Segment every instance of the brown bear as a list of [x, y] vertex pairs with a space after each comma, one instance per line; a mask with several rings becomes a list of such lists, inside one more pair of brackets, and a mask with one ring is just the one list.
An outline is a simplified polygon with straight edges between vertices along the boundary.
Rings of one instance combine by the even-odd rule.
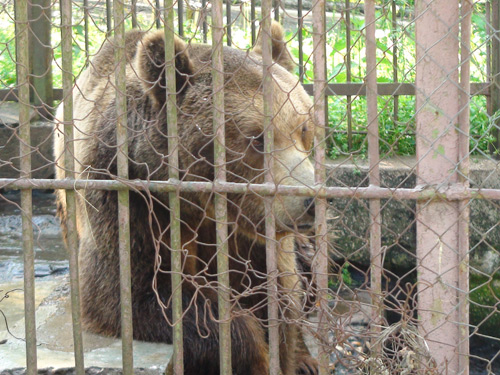
[[[266, 242], [264, 234], [265, 213], [263, 197], [250, 191], [245, 194], [228, 193], [229, 253], [230, 278], [233, 307], [231, 325], [233, 374], [267, 374], [269, 354], [265, 331], [267, 315]], [[181, 234], [183, 261], [183, 295], [184, 369], [187, 374], [219, 374], [218, 353], [216, 239], [213, 193], [193, 193], [181, 192]], [[170, 218], [168, 194], [130, 191], [133, 333], [134, 339], [172, 343], [170, 251]], [[146, 32], [134, 30], [126, 34], [129, 179], [168, 180], [168, 146], [165, 94], [164, 31]], [[120, 335], [120, 312], [117, 192], [87, 189], [79, 192], [77, 207], [82, 313], [86, 328], [94, 332], [114, 336]], [[224, 47], [224, 86], [227, 165], [227, 181], [244, 183], [263, 183], [265, 174], [263, 146], [263, 105], [262, 84], [263, 72], [260, 42], [251, 52]], [[81, 179], [116, 179], [116, 116], [114, 82], [114, 42], [107, 40], [78, 80], [74, 88], [75, 160], [77, 176]], [[271, 69], [273, 85], [274, 166], [272, 172], [274, 183], [285, 185], [314, 185], [314, 171], [309, 157], [315, 127], [310, 114], [312, 102], [291, 71], [294, 65], [284, 41], [281, 25], [272, 23], [273, 65]], [[180, 178], [184, 181], [214, 181], [212, 102], [211, 46], [187, 43], [175, 38]], [[314, 219], [314, 204], [311, 198], [288, 196], [275, 196], [272, 208], [276, 223], [279, 295], [283, 320], [297, 321], [303, 298], [302, 279], [297, 262], [296, 237], [299, 232], [310, 229]], [[282, 326], [280, 361], [283, 374], [317, 374], [317, 362], [311, 356], [294, 324]], [[64, 137], [61, 125], [54, 134], [54, 143], [57, 178], [64, 178]], [[65, 233], [65, 191], [57, 192], [58, 213]], [[61, 108], [56, 118], [62, 119]]]

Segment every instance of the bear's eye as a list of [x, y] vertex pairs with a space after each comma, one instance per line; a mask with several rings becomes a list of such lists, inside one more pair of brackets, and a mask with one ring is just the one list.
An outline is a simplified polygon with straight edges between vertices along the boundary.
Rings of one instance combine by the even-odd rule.
[[259, 136], [251, 138], [251, 145], [254, 150], [260, 152], [260, 153], [264, 152], [264, 140], [263, 135], [259, 135]]

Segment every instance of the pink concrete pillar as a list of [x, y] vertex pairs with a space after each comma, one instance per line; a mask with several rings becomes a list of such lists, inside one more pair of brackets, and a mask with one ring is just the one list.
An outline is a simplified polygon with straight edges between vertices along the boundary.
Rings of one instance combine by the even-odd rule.
[[[416, 77], [417, 168], [417, 184], [439, 187], [458, 183], [459, 145], [458, 120], [460, 98], [459, 71], [459, 2], [443, 0], [418, 0], [416, 4], [416, 34], [417, 56]], [[461, 374], [459, 362], [459, 343], [461, 338], [458, 307], [459, 295], [458, 289], [459, 285], [459, 203], [455, 201], [434, 200], [418, 202], [417, 209], [418, 304], [421, 333], [427, 342], [440, 374]]]

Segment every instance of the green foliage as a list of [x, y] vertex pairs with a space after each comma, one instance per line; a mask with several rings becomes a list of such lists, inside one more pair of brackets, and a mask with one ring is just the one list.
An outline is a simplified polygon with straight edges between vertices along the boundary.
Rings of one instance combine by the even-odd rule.
[[339, 272], [338, 275], [332, 278], [329, 278], [328, 284], [330, 288], [335, 289], [339, 287], [340, 285], [351, 286], [353, 285], [353, 280], [351, 274], [349, 270], [350, 265], [347, 261], [339, 268]]
[[479, 333], [485, 334], [489, 336], [500, 337], [500, 312], [498, 308], [500, 304], [500, 280], [497, 278], [490, 278], [482, 276], [471, 275], [470, 283], [471, 285], [471, 291], [469, 297], [471, 302], [470, 307], [470, 322], [473, 327], [477, 327]]
[[15, 28], [7, 14], [0, 12], [0, 27], [1, 25], [0, 34], [0, 88], [14, 87], [16, 83], [16, 69], [15, 60], [16, 56], [15, 45]]

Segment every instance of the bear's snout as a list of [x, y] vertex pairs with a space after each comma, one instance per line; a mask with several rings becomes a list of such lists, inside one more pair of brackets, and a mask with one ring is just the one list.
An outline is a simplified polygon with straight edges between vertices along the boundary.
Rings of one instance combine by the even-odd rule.
[[314, 198], [309, 198], [304, 200], [304, 205], [306, 209], [307, 214], [313, 217], [315, 216], [315, 207]]

